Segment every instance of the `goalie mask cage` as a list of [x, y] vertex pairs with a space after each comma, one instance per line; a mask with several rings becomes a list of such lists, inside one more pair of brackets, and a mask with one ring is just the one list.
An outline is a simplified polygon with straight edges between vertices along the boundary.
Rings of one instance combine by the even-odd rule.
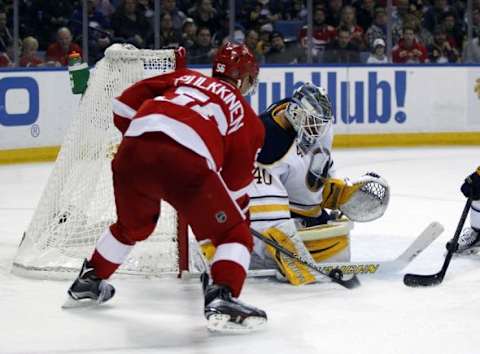
[[[111, 161], [122, 136], [113, 125], [112, 112], [112, 98], [119, 95], [128, 86], [144, 78], [175, 70], [175, 50], [140, 50], [128, 45], [115, 44], [106, 50], [104, 58], [98, 62], [92, 73], [87, 90], [82, 98], [63, 143], [53, 170], [28, 228], [24, 235], [13, 264], [13, 272], [20, 275], [39, 278], [72, 278], [72, 272], [78, 272], [84, 258], [89, 257], [93, 251], [95, 243], [107, 227], [115, 221], [116, 217], [112, 182]], [[178, 274], [188, 268], [188, 247], [187, 228], [170, 205], [162, 202], [160, 219], [154, 232], [147, 240], [137, 243], [127, 259], [116, 273], [158, 276], [168, 274]]]

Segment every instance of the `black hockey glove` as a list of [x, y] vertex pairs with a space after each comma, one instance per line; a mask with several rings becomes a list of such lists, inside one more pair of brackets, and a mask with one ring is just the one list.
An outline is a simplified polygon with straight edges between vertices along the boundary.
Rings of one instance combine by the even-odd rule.
[[476, 171], [467, 177], [461, 187], [461, 191], [467, 198], [470, 197], [474, 200], [480, 200], [480, 167], [478, 167]]
[[312, 160], [311, 158], [309, 169], [306, 176], [306, 184], [309, 189], [314, 192], [318, 191], [322, 187], [326, 180], [329, 176], [329, 171], [333, 165], [333, 161], [331, 157], [330, 151], [326, 149], [319, 148], [312, 152]]

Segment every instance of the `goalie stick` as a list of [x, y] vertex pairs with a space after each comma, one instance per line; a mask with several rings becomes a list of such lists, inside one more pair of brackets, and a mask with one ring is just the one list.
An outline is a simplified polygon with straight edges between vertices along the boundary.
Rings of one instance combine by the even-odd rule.
[[343, 273], [340, 269], [336, 268], [327, 273], [320, 267], [316, 264], [309, 261], [291, 252], [285, 248], [281, 246], [276, 242], [272, 240], [255, 230], [251, 228], [250, 230], [252, 235], [266, 243], [287, 256], [298, 261], [307, 266], [318, 273], [319, 273], [330, 278], [332, 282], [334, 282], [348, 289], [353, 289], [362, 285], [354, 273], [352, 278], [345, 280], [343, 278]]
[[[326, 262], [316, 263], [318, 267], [322, 268], [323, 272], [327, 273], [335, 269], [341, 270], [343, 274], [378, 275], [378, 274], [395, 273], [399, 272], [407, 266], [434, 241], [435, 241], [444, 230], [443, 226], [437, 222], [432, 222], [423, 230], [409, 246], [399, 256], [392, 260], [372, 261], [333, 262]], [[266, 269], [264, 270], [255, 270], [249, 271], [249, 276], [275, 276], [276, 270], [272, 269]]]
[[405, 274], [403, 281], [405, 285], [411, 287], [428, 286], [432, 286], [439, 285], [443, 280], [447, 270], [452, 257], [458, 246], [458, 242], [460, 234], [471, 206], [472, 201], [471, 198], [468, 198], [461, 216], [456, 229], [454, 236], [452, 240], [449, 244], [448, 251], [441, 269], [439, 272], [431, 275], [410, 274]]

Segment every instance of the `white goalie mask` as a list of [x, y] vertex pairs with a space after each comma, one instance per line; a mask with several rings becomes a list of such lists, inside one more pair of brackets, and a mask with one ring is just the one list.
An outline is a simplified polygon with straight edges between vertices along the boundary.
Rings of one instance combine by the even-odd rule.
[[324, 88], [316, 86], [310, 83], [306, 83], [294, 91], [291, 100], [288, 104], [285, 114], [286, 117], [297, 133], [297, 142], [299, 147], [304, 153], [308, 152], [325, 133], [329, 128], [332, 123], [333, 116], [332, 111], [332, 106]]

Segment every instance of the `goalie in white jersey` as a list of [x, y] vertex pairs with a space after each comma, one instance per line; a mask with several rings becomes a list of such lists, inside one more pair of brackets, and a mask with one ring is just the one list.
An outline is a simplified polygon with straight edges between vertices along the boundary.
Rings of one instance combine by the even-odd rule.
[[[250, 210], [251, 226], [274, 240], [284, 247], [304, 257], [317, 262], [350, 261], [349, 231], [354, 227], [351, 221], [371, 221], [383, 215], [389, 200], [389, 187], [384, 179], [373, 173], [365, 175], [356, 180], [340, 179], [334, 178], [334, 170], [331, 152], [333, 137], [333, 118], [332, 107], [325, 89], [306, 83], [294, 91], [293, 96], [273, 104], [260, 116], [264, 124], [266, 133], [264, 145], [257, 158], [257, 165], [254, 173], [255, 177], [250, 195]], [[291, 284], [298, 285], [327, 279], [312, 271], [304, 265], [279, 253], [259, 240], [255, 240], [254, 254], [250, 269], [269, 268], [276, 267]], [[339, 219], [331, 215], [342, 215], [347, 216]], [[305, 228], [299, 234], [298, 227]], [[336, 211], [330, 214], [325, 209]]]

